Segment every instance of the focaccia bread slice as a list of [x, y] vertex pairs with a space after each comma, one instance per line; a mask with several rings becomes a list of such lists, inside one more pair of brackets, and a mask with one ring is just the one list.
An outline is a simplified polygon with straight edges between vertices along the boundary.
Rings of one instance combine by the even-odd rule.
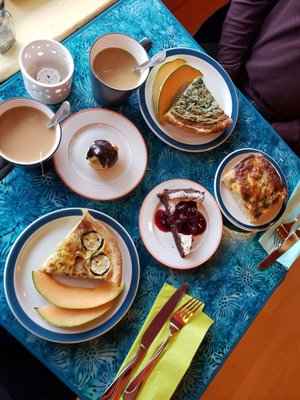
[[268, 212], [279, 202], [283, 201], [287, 195], [287, 191], [281, 178], [274, 167], [263, 155], [257, 154], [251, 154], [243, 159], [222, 177], [222, 181], [231, 194], [238, 205], [250, 222], [255, 224], [260, 216]]
[[119, 286], [122, 279], [122, 256], [116, 239], [111, 231], [101, 222], [97, 219], [91, 216], [87, 210], [83, 210], [83, 216], [78, 223], [66, 237], [56, 248], [40, 268], [40, 271], [52, 274], [78, 278], [101, 279], [113, 282]]
[[204, 83], [201, 77], [197, 77], [185, 90], [175, 103], [163, 117], [163, 121], [167, 122], [179, 128], [185, 129], [196, 133], [201, 134], [222, 133], [226, 128], [232, 124], [232, 120], [223, 110], [218, 104]]
[[[198, 207], [198, 204], [203, 202], [205, 196], [205, 192], [200, 191], [190, 188], [188, 189], [164, 189], [163, 193], [156, 194], [165, 208], [167, 215], [171, 217], [176, 212], [176, 207], [179, 203], [193, 201]], [[171, 222], [170, 227], [177, 249], [181, 257], [184, 258], [191, 252], [192, 246], [193, 235], [180, 233], [176, 221]], [[197, 207], [196, 210], [197, 213]]]

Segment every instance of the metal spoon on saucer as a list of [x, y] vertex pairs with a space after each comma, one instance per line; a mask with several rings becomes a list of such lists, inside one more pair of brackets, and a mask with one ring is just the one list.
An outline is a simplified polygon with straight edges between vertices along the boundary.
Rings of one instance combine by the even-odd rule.
[[70, 104], [68, 101], [64, 101], [61, 105], [57, 111], [51, 119], [47, 124], [47, 127], [50, 128], [56, 125], [64, 119], [70, 114], [70, 110], [71, 110]]
[[148, 68], [161, 63], [165, 60], [166, 56], [166, 52], [167, 51], [163, 50], [161, 51], [152, 57], [152, 58], [141, 64], [132, 68], [133, 71], [138, 71], [143, 69]]

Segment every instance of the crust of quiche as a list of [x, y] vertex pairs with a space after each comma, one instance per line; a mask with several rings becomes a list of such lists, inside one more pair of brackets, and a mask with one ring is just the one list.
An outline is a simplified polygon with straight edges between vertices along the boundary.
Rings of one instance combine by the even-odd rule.
[[[111, 231], [101, 222], [89, 214], [87, 210], [83, 210], [83, 216], [78, 223], [52, 253], [39, 269], [41, 271], [56, 275], [69, 276], [77, 278], [101, 279], [113, 282], [119, 286], [122, 279], [122, 256], [116, 239]], [[92, 257], [100, 253], [106, 255], [110, 261], [110, 267], [107, 273], [100, 276], [92, 273], [90, 266]], [[103, 240], [101, 247], [94, 251], [86, 250], [82, 243], [82, 235], [92, 231], [97, 232]]]
[[190, 84], [164, 116], [163, 121], [172, 124], [180, 129], [184, 129], [194, 133], [207, 135], [210, 134], [221, 134], [226, 128], [232, 124], [232, 120], [217, 103], [212, 95], [203, 82], [202, 78], [198, 77]]
[[260, 217], [270, 211], [278, 202], [282, 202], [287, 195], [287, 191], [283, 183], [281, 178], [274, 167], [263, 155], [257, 154], [252, 154], [243, 159], [222, 177], [222, 182], [229, 191], [236, 202], [246, 217], [250, 222], [255, 224]]

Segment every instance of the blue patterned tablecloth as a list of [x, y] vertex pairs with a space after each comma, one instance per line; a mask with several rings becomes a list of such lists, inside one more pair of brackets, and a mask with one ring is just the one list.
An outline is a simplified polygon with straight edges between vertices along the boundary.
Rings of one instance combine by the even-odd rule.
[[[184, 378], [174, 394], [173, 399], [198, 399], [233, 348], [284, 276], [286, 271], [278, 264], [262, 273], [257, 270], [257, 264], [266, 254], [258, 242], [260, 234], [240, 232], [224, 219], [224, 230], [221, 244], [212, 258], [199, 268], [184, 272], [165, 268], [153, 259], [142, 244], [138, 229], [138, 216], [141, 203], [151, 189], [163, 181], [174, 178], [188, 178], [201, 183], [213, 194], [213, 181], [216, 170], [221, 160], [232, 151], [246, 146], [263, 150], [276, 160], [285, 173], [290, 194], [299, 179], [300, 163], [298, 158], [240, 93], [239, 98], [240, 111], [236, 127], [230, 138], [218, 148], [205, 153], [185, 153], [168, 146], [157, 138], [146, 125], [140, 112], [135, 93], [121, 110], [140, 130], [147, 144], [149, 159], [145, 177], [137, 188], [124, 198], [111, 202], [91, 201], [73, 193], [61, 182], [50, 162], [43, 176], [39, 171], [27, 171], [16, 169], [0, 183], [0, 241], [1, 264], [0, 273], [2, 278], [5, 260], [12, 245], [17, 237], [32, 221], [48, 212], [66, 207], [89, 207], [106, 213], [121, 223], [133, 238], [139, 254], [141, 266], [141, 281], [135, 301], [123, 320], [109, 332], [100, 337], [81, 344], [65, 345], [44, 341], [25, 330], [13, 316], [6, 302], [1, 278], [0, 289], [1, 302], [0, 313], [0, 323], [82, 399], [96, 400], [112, 380], [135, 338], [164, 282], [178, 286], [185, 281], [190, 284], [190, 294], [202, 299], [206, 303], [205, 312], [215, 320]], [[93, 98], [88, 73], [88, 55], [90, 46], [98, 36], [113, 31], [128, 33], [139, 40], [146, 36], [154, 40], [150, 56], [163, 48], [184, 47], [199, 49], [198, 45], [159, 0], [128, 0], [119, 2], [69, 38], [63, 42], [73, 55], [75, 63], [75, 76], [70, 98], [72, 112], [91, 107], [100, 107]], [[17, 96], [29, 97], [25, 91], [20, 72], [0, 86], [0, 101]]]

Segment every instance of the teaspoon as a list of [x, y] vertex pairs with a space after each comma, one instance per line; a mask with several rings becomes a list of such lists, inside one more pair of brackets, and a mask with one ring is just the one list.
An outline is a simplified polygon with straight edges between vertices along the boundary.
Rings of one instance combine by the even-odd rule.
[[141, 64], [132, 68], [133, 71], [138, 71], [143, 69], [148, 68], [161, 63], [165, 60], [166, 56], [166, 52], [167, 51], [163, 50], [161, 51], [152, 57], [152, 58]]
[[56, 125], [69, 115], [71, 107], [70, 108], [70, 104], [68, 101], [64, 101], [61, 105], [57, 111], [48, 123], [47, 122], [47, 127], [50, 128]]

